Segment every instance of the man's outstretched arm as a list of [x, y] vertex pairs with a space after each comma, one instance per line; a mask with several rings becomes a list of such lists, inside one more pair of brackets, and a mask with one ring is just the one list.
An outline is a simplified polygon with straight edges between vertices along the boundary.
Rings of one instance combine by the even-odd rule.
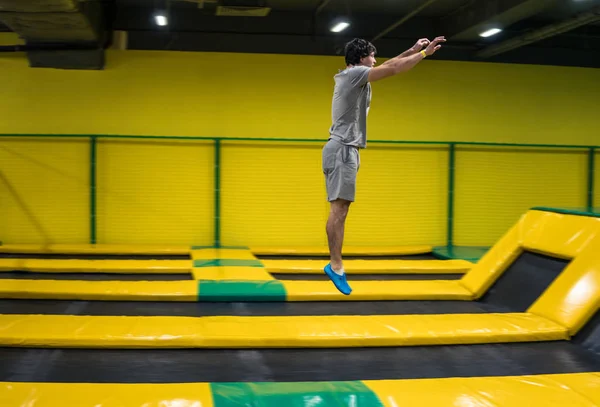
[[[402, 54], [387, 61], [383, 64], [377, 67], [372, 68], [369, 73], [368, 80], [369, 82], [373, 82], [405, 72], [411, 69], [426, 57], [419, 51], [407, 57], [402, 57]], [[434, 40], [428, 43], [424, 51], [427, 56], [433, 55], [438, 50], [441, 48], [440, 42], [441, 43], [446, 41], [445, 37], [441, 36], [434, 39]]]

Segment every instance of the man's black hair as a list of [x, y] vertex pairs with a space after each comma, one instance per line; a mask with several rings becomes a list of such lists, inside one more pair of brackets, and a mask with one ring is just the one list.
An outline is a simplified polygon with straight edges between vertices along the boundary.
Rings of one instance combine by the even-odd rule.
[[372, 53], [376, 53], [376, 47], [369, 42], [363, 39], [356, 38], [349, 42], [345, 46], [345, 59], [346, 65], [357, 65], [360, 63], [360, 59], [368, 56]]

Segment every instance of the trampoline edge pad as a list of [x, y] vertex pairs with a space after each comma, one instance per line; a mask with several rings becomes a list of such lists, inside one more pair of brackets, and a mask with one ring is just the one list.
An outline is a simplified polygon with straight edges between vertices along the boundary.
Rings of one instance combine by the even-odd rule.
[[531, 314], [514, 313], [510, 314], [455, 314], [364, 316], [295, 316], [249, 317], [216, 316], [212, 317], [161, 317], [42, 315], [26, 315], [20, 314], [0, 315], [0, 346], [14, 347], [151, 348], [237, 348], [304, 347], [362, 347], [438, 345], [569, 340], [567, 329], [553, 322]]
[[0, 279], [0, 298], [9, 299], [48, 299], [122, 301], [178, 301], [192, 302], [198, 299], [197, 282], [193, 280], [171, 281], [92, 281], [70, 280], [36, 280]]
[[600, 238], [595, 238], [582, 251], [566, 268], [547, 289], [532, 305], [527, 311], [533, 314], [546, 318], [566, 327], [571, 335], [575, 335], [592, 317], [600, 308], [600, 263], [597, 258], [600, 251]]
[[251, 401], [253, 405], [265, 407], [305, 407], [308, 400], [319, 401], [318, 407], [345, 407], [349, 406], [392, 407], [403, 405], [430, 407], [449, 406], [459, 403], [471, 405], [487, 405], [491, 402], [498, 407], [522, 407], [534, 405], [581, 407], [600, 405], [600, 373], [551, 374], [489, 377], [459, 377], [455, 378], [306, 382], [259, 382], [156, 384], [84, 383], [46, 383], [0, 382], [0, 399], [5, 407], [32, 405], [43, 407], [61, 407], [67, 405], [100, 405], [104, 407], [138, 407], [179, 405], [205, 407], [228, 407], [244, 405]]

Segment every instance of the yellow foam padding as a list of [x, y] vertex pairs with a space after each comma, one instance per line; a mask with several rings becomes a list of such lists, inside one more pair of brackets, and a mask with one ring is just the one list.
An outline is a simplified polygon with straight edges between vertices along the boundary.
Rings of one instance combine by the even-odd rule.
[[72, 300], [141, 301], [198, 301], [198, 296], [197, 282], [192, 280], [182, 281], [89, 281], [67, 280], [38, 280], [0, 279], [0, 298], [25, 299], [59, 299]]
[[[600, 374], [596, 372], [584, 373], [483, 377], [440, 378], [430, 379], [365, 380], [358, 382], [375, 394], [384, 407], [416, 406], [431, 407], [528, 407], [542, 405], [546, 407], [596, 407], [600, 405]], [[135, 383], [44, 383], [0, 382], [0, 404], [5, 407], [27, 406], [44, 407], [82, 406], [127, 407], [214, 407], [214, 391], [209, 383]], [[281, 401], [283, 397], [296, 389], [306, 389], [307, 396], [314, 395], [310, 400], [315, 400], [323, 386], [335, 392], [336, 386], [346, 382], [324, 382], [313, 391], [310, 383], [292, 383], [271, 384], [271, 390], [267, 391], [263, 388], [253, 401], [259, 406], [275, 405], [268, 400]], [[301, 393], [289, 398], [290, 402], [303, 397]], [[355, 404], [335, 403], [339, 407]], [[233, 392], [240, 389], [233, 386]]]
[[192, 264], [191, 260], [86, 260], [74, 259], [70, 260], [46, 259], [28, 259], [19, 258], [15, 259], [0, 259], [0, 271], [10, 271], [15, 270], [37, 272], [91, 272], [114, 273], [171, 273], [175, 274], [191, 272]]
[[[423, 274], [427, 273], [444, 274], [456, 274], [465, 273], [472, 268], [473, 263], [463, 260], [346, 260], [344, 263], [344, 268], [347, 274]], [[317, 274], [324, 273], [323, 269], [328, 264], [328, 260], [271, 260], [263, 259], [262, 262], [268, 271], [274, 273], [307, 274]]]
[[489, 289], [505, 270], [522, 252], [519, 234], [520, 229], [518, 224], [510, 229], [498, 242], [481, 257], [477, 263], [473, 265], [469, 272], [464, 275], [458, 282], [461, 285], [474, 295], [474, 298], [479, 298]]
[[464, 300], [468, 301], [473, 299], [473, 294], [462, 286], [455, 280], [420, 280], [398, 281], [354, 281], [349, 277], [349, 282], [353, 290], [352, 294], [348, 296], [343, 295], [328, 281], [303, 281], [285, 280], [281, 281], [286, 291], [287, 301], [348, 301], [389, 300]]
[[102, 244], [50, 244], [46, 245], [34, 244], [6, 244], [0, 246], [0, 252], [7, 253], [38, 253], [43, 254], [48, 253], [71, 254], [154, 254], [159, 255], [163, 254], [186, 255], [190, 254], [190, 246], [164, 245], [136, 245]]
[[264, 268], [260, 267], [236, 266], [221, 266], [217, 267], [206, 267], [194, 268], [192, 272], [195, 280], [270, 280], [274, 280], [273, 276], [267, 272]]
[[500, 239], [471, 269], [459, 282], [467, 289], [475, 294], [475, 298], [481, 297], [513, 261], [525, 250], [541, 253], [555, 257], [570, 259], [575, 258], [595, 239], [600, 237], [600, 219], [598, 218], [533, 210], [530, 210], [519, 219]]
[[566, 327], [571, 335], [575, 335], [600, 308], [600, 238], [592, 241], [566, 268], [537, 300], [533, 303], [528, 312], [544, 317]]
[[600, 373], [588, 373], [558, 374], [494, 377], [445, 378], [437, 379], [384, 380], [366, 380], [362, 382], [376, 394], [385, 407], [415, 406], [432, 407], [520, 407], [540, 406], [549, 407], [600, 407]]
[[246, 249], [232, 249], [210, 248], [205, 249], [193, 250], [191, 254], [193, 260], [204, 259], [210, 260], [213, 259], [234, 259], [238, 260], [247, 259], [257, 259], [250, 250]]
[[531, 210], [523, 217], [521, 223], [521, 240], [523, 248], [533, 251], [557, 257], [568, 259], [575, 258], [586, 246], [590, 241], [600, 235], [600, 218]]
[[147, 384], [79, 383], [42, 383], [0, 382], [0, 404], [4, 407], [21, 407], [25, 406], [36, 407], [64, 407], [69, 406], [90, 407], [213, 407], [213, 394], [209, 383], [160, 384], [154, 383]]
[[59, 315], [0, 315], [0, 346], [31, 347], [151, 348], [177, 348], [181, 347], [214, 348], [312, 347], [359, 347], [437, 345], [565, 340], [569, 338], [565, 328], [551, 321], [532, 314], [523, 313], [485, 314], [405, 315], [367, 316], [297, 316], [253, 317], [221, 316], [196, 318], [191, 317], [85, 316]]
[[[368, 255], [372, 256], [425, 254], [432, 252], [433, 246], [422, 245], [420, 246], [343, 246], [343, 255]], [[329, 255], [329, 251], [328, 247], [318, 246], [292, 247], [262, 246], [251, 246], [250, 249], [255, 255], [307, 255], [305, 256]]]

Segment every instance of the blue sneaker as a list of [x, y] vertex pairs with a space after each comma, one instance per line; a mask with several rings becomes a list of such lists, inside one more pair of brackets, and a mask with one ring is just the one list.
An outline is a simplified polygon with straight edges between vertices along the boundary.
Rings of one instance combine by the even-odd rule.
[[335, 286], [339, 291], [345, 295], [349, 295], [352, 291], [351, 287], [347, 283], [345, 272], [342, 276], [334, 272], [330, 264], [328, 264], [324, 269], [327, 276], [331, 279]]

